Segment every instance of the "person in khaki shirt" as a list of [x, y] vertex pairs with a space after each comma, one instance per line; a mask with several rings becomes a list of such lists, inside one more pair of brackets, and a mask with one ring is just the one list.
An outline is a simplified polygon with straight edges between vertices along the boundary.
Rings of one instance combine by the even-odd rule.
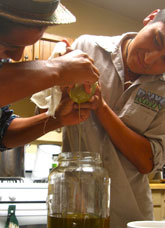
[[[88, 103], [81, 104], [79, 108], [86, 108], [91, 102], [91, 107], [92, 111], [90, 117], [79, 125], [64, 127], [63, 134], [63, 151], [79, 151], [79, 137], [81, 136], [81, 151], [99, 152], [102, 158], [104, 167], [108, 170], [111, 178], [111, 193], [110, 228], [126, 228], [128, 222], [138, 220], [154, 220], [152, 199], [148, 179], [148, 173], [161, 169], [165, 161], [165, 77], [163, 74], [165, 71], [165, 10], [156, 10], [143, 20], [145, 25], [137, 34], [132, 32], [112, 37], [84, 35], [78, 38], [73, 45], [73, 49], [79, 49], [85, 51], [93, 59], [100, 73], [99, 82], [99, 87], [96, 93]], [[81, 134], [78, 134], [81, 127]]]

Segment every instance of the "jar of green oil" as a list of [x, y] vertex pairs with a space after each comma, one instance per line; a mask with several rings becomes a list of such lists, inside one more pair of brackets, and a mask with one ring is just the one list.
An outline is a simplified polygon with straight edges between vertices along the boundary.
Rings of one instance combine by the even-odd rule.
[[47, 199], [48, 211], [48, 228], [110, 228], [110, 178], [108, 175], [107, 171], [103, 168], [101, 159], [99, 153], [85, 152], [64, 152], [59, 155], [58, 160], [58, 167], [54, 168], [49, 175], [48, 180], [48, 195]]

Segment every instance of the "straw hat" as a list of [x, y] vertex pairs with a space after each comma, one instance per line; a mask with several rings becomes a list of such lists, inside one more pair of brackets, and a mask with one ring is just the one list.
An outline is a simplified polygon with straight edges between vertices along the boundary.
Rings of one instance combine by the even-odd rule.
[[15, 22], [26, 24], [41, 25], [65, 24], [75, 22], [76, 20], [75, 16], [60, 3], [60, 0], [0, 0], [0, 16], [4, 17]]

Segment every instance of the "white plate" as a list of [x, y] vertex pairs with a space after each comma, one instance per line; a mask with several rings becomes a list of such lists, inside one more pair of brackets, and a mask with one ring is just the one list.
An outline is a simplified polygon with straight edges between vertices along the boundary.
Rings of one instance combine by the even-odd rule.
[[135, 222], [130, 222], [127, 224], [127, 228], [165, 228], [165, 221], [133, 221]]

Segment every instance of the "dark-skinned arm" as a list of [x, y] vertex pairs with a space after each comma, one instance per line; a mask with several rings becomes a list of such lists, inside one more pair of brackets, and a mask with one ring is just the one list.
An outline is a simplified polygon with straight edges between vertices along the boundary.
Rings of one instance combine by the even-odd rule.
[[102, 96], [98, 94], [97, 99], [99, 99], [99, 103], [98, 107], [95, 111], [95, 113], [100, 122], [108, 134], [112, 142], [119, 151], [137, 168], [139, 172], [143, 174], [148, 173], [153, 170], [153, 156], [152, 149], [150, 143], [147, 138], [135, 132], [125, 125], [112, 110], [101, 97]]
[[3, 139], [3, 143], [6, 147], [11, 148], [27, 144], [50, 131], [66, 126], [77, 124], [81, 122], [86, 120], [89, 117], [90, 113], [90, 106], [81, 109], [81, 113], [79, 116], [79, 109], [74, 107], [74, 103], [68, 96], [63, 98], [62, 99], [56, 110], [55, 114], [55, 118], [48, 116], [47, 116], [46, 112], [36, 115], [32, 117], [24, 118], [15, 118], [11, 123], [7, 130]]
[[68, 86], [72, 85], [76, 83], [92, 83], [98, 80], [99, 73], [92, 60], [87, 54], [79, 50], [75, 50], [68, 53], [62, 56], [49, 60], [43, 60], [31, 61], [16, 63], [5, 63], [1, 66], [0, 71], [0, 107], [10, 104], [33, 94], [37, 92], [54, 86], [55, 85], [64, 86]]

